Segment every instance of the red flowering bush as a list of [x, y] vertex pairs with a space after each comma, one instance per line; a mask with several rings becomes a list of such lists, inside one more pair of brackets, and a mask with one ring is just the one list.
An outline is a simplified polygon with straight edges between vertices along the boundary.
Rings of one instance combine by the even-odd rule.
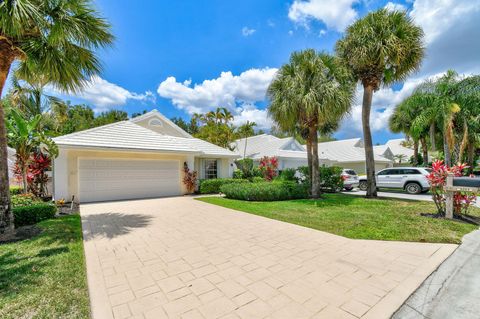
[[[47, 188], [46, 188], [49, 178], [46, 172], [51, 169], [51, 160], [49, 156], [45, 154], [41, 153], [34, 153], [30, 158], [28, 164], [26, 173], [26, 177], [27, 191], [39, 197], [46, 196], [48, 192]], [[17, 158], [14, 169], [14, 175], [17, 181], [20, 183], [23, 181], [23, 177], [21, 169]]]
[[[451, 172], [455, 177], [459, 177], [463, 176], [463, 171], [467, 168], [467, 164], [460, 164], [450, 167], [444, 164], [443, 161], [438, 160], [432, 163], [432, 172], [427, 177], [431, 187], [432, 196], [437, 208], [439, 215], [445, 216], [446, 209], [445, 204], [446, 203], [445, 190], [447, 175]], [[476, 194], [464, 192], [454, 192], [453, 200], [454, 210], [454, 214], [458, 215], [467, 213], [470, 206], [474, 204], [476, 200]]]
[[188, 167], [187, 163], [184, 163], [184, 171], [183, 182], [186, 187], [188, 192], [193, 193], [195, 190], [197, 182], [197, 172], [195, 171], [190, 171], [190, 169]]
[[264, 156], [260, 161], [259, 168], [265, 180], [270, 181], [271, 181], [276, 177], [278, 173], [277, 168], [278, 170], [278, 160], [276, 157], [272, 157]]

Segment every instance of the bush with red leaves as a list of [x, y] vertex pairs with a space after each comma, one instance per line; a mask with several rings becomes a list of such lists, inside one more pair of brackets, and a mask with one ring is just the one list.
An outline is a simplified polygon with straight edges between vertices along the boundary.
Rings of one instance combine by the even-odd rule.
[[259, 168], [265, 180], [270, 181], [271, 181], [277, 176], [278, 172], [278, 160], [276, 157], [272, 157], [264, 156], [260, 161]]

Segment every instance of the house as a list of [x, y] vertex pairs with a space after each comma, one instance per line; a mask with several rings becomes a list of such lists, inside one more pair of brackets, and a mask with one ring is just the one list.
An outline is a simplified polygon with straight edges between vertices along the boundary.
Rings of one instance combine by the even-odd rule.
[[16, 160], [16, 153], [15, 149], [8, 147], [7, 148], [7, 160], [8, 168], [9, 184], [12, 185], [12, 186], [17, 184], [15, 180], [14, 173], [14, 168]]
[[[253, 159], [256, 164], [260, 163], [260, 159], [266, 156], [271, 157], [276, 157], [278, 160], [278, 169], [281, 170], [288, 168], [296, 168], [302, 166], [308, 166], [307, 155], [305, 148], [294, 137], [279, 138], [275, 136], [267, 134], [262, 134], [250, 137], [236, 140], [233, 146], [235, 151], [239, 156]], [[321, 157], [319, 158], [320, 165], [331, 165], [331, 161]]]
[[[355, 139], [350, 139], [318, 143], [318, 150], [319, 156], [334, 162], [338, 166], [355, 170], [359, 174], [364, 174], [366, 171], [366, 166], [365, 151], [363, 141], [361, 138], [353, 138]], [[385, 156], [393, 156], [389, 149], [374, 148], [375, 171], [378, 171], [387, 167], [391, 167], [393, 165], [393, 161]]]
[[374, 153], [381, 156], [393, 161], [395, 161], [395, 158], [393, 153], [390, 148], [386, 145], [374, 145], [373, 148]]
[[189, 169], [197, 171], [200, 178], [230, 177], [233, 172], [233, 160], [239, 156], [235, 153], [202, 140], [194, 138], [156, 110], [154, 110], [139, 117], [54, 138], [59, 148], [59, 155], [54, 161], [53, 179], [54, 183], [54, 198], [70, 200], [74, 197], [75, 201], [88, 202], [170, 196], [185, 194], [187, 191], [182, 181], [184, 164], [188, 165]]
[[[401, 162], [408, 162], [410, 159], [414, 154], [414, 149], [410, 148], [404, 146], [406, 141], [406, 140], [402, 138], [403, 139], [394, 139], [387, 141], [385, 145], [389, 147], [395, 157], [399, 157], [399, 156], [403, 157]], [[394, 160], [398, 162], [398, 159]]]

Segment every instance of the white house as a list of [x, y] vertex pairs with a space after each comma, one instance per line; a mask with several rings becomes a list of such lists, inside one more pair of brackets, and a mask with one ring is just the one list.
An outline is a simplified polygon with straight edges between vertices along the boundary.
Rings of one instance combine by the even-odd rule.
[[142, 198], [179, 195], [187, 193], [182, 181], [184, 162], [192, 170], [196, 170], [201, 178], [230, 177], [233, 171], [233, 162], [239, 155], [228, 150], [199, 139], [194, 138], [156, 110], [154, 110], [139, 117], [59, 137], [54, 139], [59, 148], [59, 155], [54, 161], [54, 198], [70, 200], [74, 196], [77, 201], [86, 202]]
[[16, 150], [9, 147], [7, 147], [7, 155], [8, 171], [9, 181], [10, 185], [16, 185], [14, 175], [13, 173], [16, 160]]
[[[278, 170], [282, 170], [286, 168], [296, 168], [300, 166], [307, 166], [308, 164], [306, 151], [303, 145], [302, 145], [293, 137], [280, 138], [267, 134], [262, 134], [247, 138], [239, 139], [234, 143], [235, 151], [239, 156], [253, 159], [257, 164], [264, 156], [273, 157], [277, 157], [279, 162]], [[331, 165], [331, 161], [323, 157], [319, 156], [320, 165]]]
[[[318, 143], [318, 150], [319, 156], [335, 162], [335, 165], [345, 168], [349, 168], [355, 170], [359, 174], [364, 174], [366, 171], [366, 166], [365, 151], [363, 141], [361, 138], [353, 138], [355, 139], [350, 139]], [[374, 149], [375, 171], [378, 171], [387, 167], [391, 167], [393, 165], [393, 161], [385, 156], [393, 156], [389, 149], [378, 148]]]
[[405, 139], [401, 138], [403, 139], [394, 139], [387, 141], [385, 145], [388, 146], [394, 155], [395, 156], [399, 155], [403, 155], [404, 159], [402, 159], [402, 162], [408, 162], [410, 158], [414, 155], [414, 149], [410, 148], [404, 146], [405, 140]]

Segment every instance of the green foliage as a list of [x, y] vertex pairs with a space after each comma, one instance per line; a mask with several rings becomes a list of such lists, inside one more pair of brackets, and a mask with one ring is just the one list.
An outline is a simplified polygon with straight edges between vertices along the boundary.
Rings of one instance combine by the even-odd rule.
[[93, 125], [95, 127], [96, 127], [117, 122], [122, 121], [128, 120], [128, 116], [127, 112], [118, 110], [111, 110], [109, 111], [100, 113], [95, 119]]
[[287, 168], [282, 170], [279, 177], [283, 180], [288, 181], [297, 181], [296, 174], [297, 170], [293, 168]]
[[344, 182], [341, 174], [343, 169], [341, 167], [333, 166], [329, 167], [323, 166], [319, 168], [319, 173], [321, 188], [322, 190], [330, 192], [336, 192], [343, 189]]
[[289, 181], [285, 181], [279, 182], [275, 181], [273, 182], [265, 182], [242, 184], [229, 184], [223, 185], [220, 189], [222, 193], [224, 193], [227, 198], [251, 201], [272, 201], [293, 199], [306, 198], [308, 197], [308, 191], [305, 185]]
[[263, 177], [259, 176], [255, 176], [251, 178], [251, 182], [256, 183], [266, 182], [265, 181], [265, 179]]
[[47, 219], [54, 218], [57, 210], [56, 206], [52, 204], [46, 203], [39, 203], [34, 205], [26, 206], [22, 206], [14, 207], [13, 210], [15, 227], [34, 224], [43, 220]]
[[243, 174], [242, 170], [241, 170], [237, 168], [237, 169], [234, 170], [233, 174], [233, 178], [236, 179], [242, 179], [244, 178], [244, 174]]
[[[242, 178], [251, 180], [255, 177], [262, 177], [262, 173], [259, 168], [254, 165], [254, 161], [249, 158], [246, 158], [235, 161], [235, 164], [242, 173], [243, 174], [241, 174]], [[241, 173], [236, 173], [239, 175]]]
[[231, 184], [236, 183], [234, 184], [249, 183], [249, 181], [245, 179], [225, 178], [218, 178], [216, 179], [208, 179], [200, 180], [199, 188], [199, 192], [202, 194], [208, 194], [219, 193], [222, 185]]
[[13, 195], [18, 195], [22, 193], [23, 191], [23, 189], [21, 187], [17, 186], [10, 186], [10, 194], [13, 198]]
[[424, 165], [423, 156], [419, 153], [418, 155], [417, 153], [417, 157], [416, 161], [414, 155], [412, 155], [409, 159], [409, 164], [413, 165], [416, 164], [418, 166], [422, 166]]
[[11, 201], [12, 207], [20, 207], [29, 206], [41, 203], [43, 203], [43, 201], [37, 197], [32, 194], [26, 193], [28, 194], [20, 194], [19, 192], [19, 194], [11, 196]]

